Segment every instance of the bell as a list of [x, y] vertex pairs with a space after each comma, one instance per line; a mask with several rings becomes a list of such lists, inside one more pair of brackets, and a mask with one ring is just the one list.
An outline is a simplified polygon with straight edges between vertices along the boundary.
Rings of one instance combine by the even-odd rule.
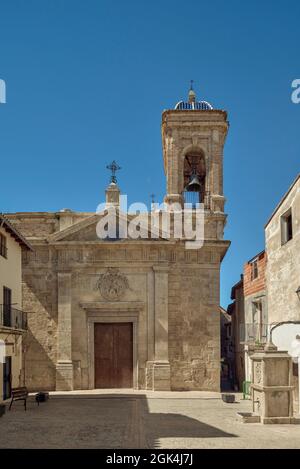
[[192, 192], [200, 192], [201, 190], [201, 185], [197, 174], [194, 171], [190, 178], [190, 182], [188, 184], [186, 188], [187, 191]]

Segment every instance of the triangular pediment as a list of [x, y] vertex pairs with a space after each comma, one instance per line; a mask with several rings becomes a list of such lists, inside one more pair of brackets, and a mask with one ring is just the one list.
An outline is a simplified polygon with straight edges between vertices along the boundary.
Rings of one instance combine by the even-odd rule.
[[[97, 234], [97, 228], [99, 222], [103, 221], [103, 217], [108, 215], [103, 212], [101, 213], [92, 215], [60, 231], [50, 235], [47, 239], [49, 243], [66, 242], [96, 242], [94, 241], [103, 242], [107, 242], [107, 240], [102, 239]], [[141, 240], [145, 241], [149, 240], [154, 241], [165, 241], [169, 238], [165, 235], [164, 237], [161, 230], [157, 230], [156, 237], [151, 236], [150, 228], [146, 224], [141, 229], [142, 236], [137, 239], [132, 239], [130, 236], [122, 240], [122, 235], [117, 241], [128, 241], [137, 242]], [[118, 227], [126, 224], [128, 228], [130, 222], [135, 218], [134, 215], [126, 215], [119, 211], [116, 216], [117, 221], [116, 223]], [[147, 220], [148, 215], [145, 213], [145, 220]]]

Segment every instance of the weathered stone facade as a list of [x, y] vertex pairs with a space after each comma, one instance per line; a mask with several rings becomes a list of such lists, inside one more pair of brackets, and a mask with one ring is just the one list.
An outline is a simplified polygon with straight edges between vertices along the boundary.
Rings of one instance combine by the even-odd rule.
[[[266, 250], [267, 256], [266, 281], [268, 304], [268, 321], [272, 328], [272, 337], [277, 346], [281, 349], [290, 351], [289, 346], [296, 337], [300, 335], [300, 294], [295, 293], [300, 289], [300, 174], [299, 174], [279, 203], [265, 227]], [[294, 395], [294, 399], [299, 401], [299, 371], [295, 358], [294, 360], [293, 373]], [[288, 322], [295, 322], [287, 327], [283, 324]], [[290, 225], [289, 234], [287, 230], [288, 223]], [[274, 325], [281, 323], [280, 327]]]
[[[300, 285], [300, 174], [298, 176], [273, 213], [265, 228], [267, 263], [266, 276], [268, 300], [269, 318], [270, 323], [292, 320], [300, 320], [300, 304], [296, 292]], [[292, 235], [290, 240], [283, 240], [284, 230], [284, 222], [285, 216], [289, 211], [291, 215]]]
[[113, 241], [101, 240], [97, 237], [96, 227], [103, 214], [81, 213], [66, 210], [56, 213], [18, 213], [9, 215], [11, 220], [33, 244], [35, 251], [23, 254], [23, 308], [32, 312], [29, 317], [29, 333], [26, 339], [26, 378], [29, 389], [49, 390], [92, 389], [95, 383], [94, 348], [94, 323], [129, 322], [133, 324], [133, 384], [134, 388], [168, 390], [220, 390], [220, 346], [219, 293], [220, 265], [230, 243], [222, 239], [225, 220], [222, 184], [223, 165], [222, 161], [223, 147], [228, 126], [225, 111], [204, 110], [182, 111], [164, 111], [162, 128], [165, 168], [167, 179], [167, 202], [174, 200], [183, 202], [183, 160], [188, 151], [200, 152], [205, 159], [206, 168], [205, 187], [205, 241], [202, 249], [186, 249], [185, 240], [169, 239], [117, 239]]

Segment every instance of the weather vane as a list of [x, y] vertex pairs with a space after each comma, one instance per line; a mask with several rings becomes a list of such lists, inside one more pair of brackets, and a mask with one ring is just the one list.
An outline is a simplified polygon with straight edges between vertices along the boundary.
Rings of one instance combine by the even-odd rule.
[[121, 167], [117, 164], [115, 160], [113, 160], [111, 164], [107, 165], [106, 168], [111, 171], [111, 183], [117, 183], [116, 172], [117, 171], [121, 169]]
[[190, 80], [190, 90], [193, 90], [193, 86], [194, 80]]

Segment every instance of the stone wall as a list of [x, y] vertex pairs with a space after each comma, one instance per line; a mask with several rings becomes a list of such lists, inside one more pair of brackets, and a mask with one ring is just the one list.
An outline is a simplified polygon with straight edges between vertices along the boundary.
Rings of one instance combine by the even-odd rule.
[[192, 390], [196, 389], [209, 390], [219, 390], [220, 370], [220, 325], [218, 308], [219, 300], [219, 259], [215, 252], [202, 250], [202, 257], [207, 259], [207, 264], [203, 263], [201, 266], [174, 266], [171, 270], [169, 278], [169, 351], [171, 371], [171, 388], [179, 390]]
[[28, 331], [24, 338], [25, 364], [25, 374], [26, 384], [30, 390], [55, 390], [55, 369], [57, 349], [57, 281], [56, 274], [50, 270], [37, 270], [36, 268], [31, 271], [30, 267], [25, 270], [23, 278], [23, 309], [28, 312]]

